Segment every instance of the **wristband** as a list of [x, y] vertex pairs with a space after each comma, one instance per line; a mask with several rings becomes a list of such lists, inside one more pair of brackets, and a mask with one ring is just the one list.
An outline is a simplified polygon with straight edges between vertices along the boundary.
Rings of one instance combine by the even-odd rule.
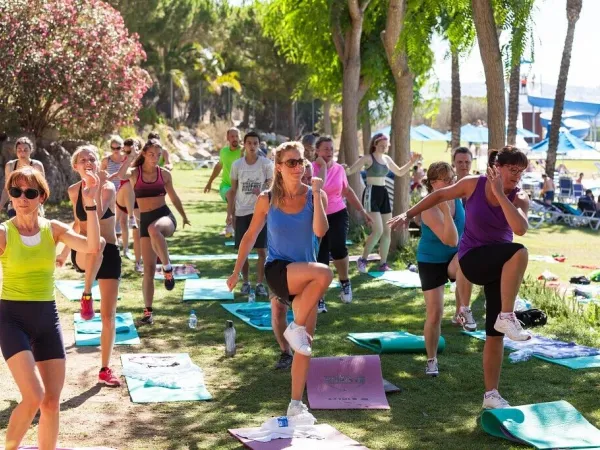
[[91, 211], [89, 212], [96, 211], [97, 211], [97, 205], [93, 205], [91, 206], [86, 206], [84, 207], [85, 211]]

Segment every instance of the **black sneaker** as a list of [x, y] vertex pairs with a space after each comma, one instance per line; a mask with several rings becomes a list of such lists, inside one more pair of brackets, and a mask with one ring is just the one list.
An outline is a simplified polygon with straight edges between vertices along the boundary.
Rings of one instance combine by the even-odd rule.
[[165, 270], [163, 267], [164, 284], [165, 288], [170, 291], [174, 289], [175, 283], [175, 279], [173, 274], [173, 270], [172, 268], [169, 270]]
[[153, 323], [153, 316], [151, 311], [150, 311], [146, 308], [144, 308], [143, 315], [143, 317], [138, 321], [139, 325], [152, 325]]
[[275, 367], [276, 370], [286, 370], [291, 368], [293, 357], [292, 355], [286, 352], [282, 352], [279, 359], [276, 364]]

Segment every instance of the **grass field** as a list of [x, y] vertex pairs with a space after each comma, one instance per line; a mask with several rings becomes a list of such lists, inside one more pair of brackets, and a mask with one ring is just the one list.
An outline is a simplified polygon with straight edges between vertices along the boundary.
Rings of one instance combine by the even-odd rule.
[[[223, 332], [226, 320], [233, 318], [216, 302], [181, 303], [184, 282], [179, 282], [171, 293], [157, 283], [154, 327], [139, 328], [142, 344], [134, 347], [116, 347], [112, 364], [120, 374], [119, 353], [124, 352], [187, 352], [203, 370], [212, 401], [140, 405], [130, 403], [126, 385], [119, 389], [101, 388], [95, 385], [100, 356], [98, 349], [73, 347], [71, 315], [78, 309], [78, 302], [58, 301], [68, 354], [68, 372], [62, 399], [60, 444], [64, 446], [102, 445], [123, 449], [237, 449], [242, 447], [226, 433], [228, 428], [257, 426], [269, 417], [284, 414], [290, 395], [290, 373], [272, 370], [279, 353], [271, 332], [260, 332], [236, 320], [238, 352], [234, 358], [225, 358]], [[448, 347], [439, 357], [441, 374], [435, 379], [424, 376], [425, 355], [396, 354], [381, 356], [383, 376], [404, 391], [389, 397], [390, 411], [313, 411], [320, 423], [328, 423], [371, 449], [448, 449], [466, 450], [523, 448], [483, 433], [477, 421], [483, 393], [481, 359], [482, 343], [463, 335], [449, 323], [454, 299], [447, 295], [443, 331]], [[404, 330], [421, 335], [424, 317], [423, 298], [419, 290], [401, 290], [358, 274], [353, 264], [351, 271], [355, 301], [346, 306], [337, 299], [337, 290], [330, 290], [327, 297], [329, 313], [320, 315], [314, 347], [316, 356], [367, 354], [346, 339], [347, 332]], [[564, 399], [570, 402], [594, 424], [600, 426], [598, 391], [600, 387], [600, 370], [574, 371], [536, 359], [512, 365], [506, 357], [500, 391], [513, 405]], [[202, 194], [209, 171], [176, 170], [174, 178], [193, 227], [179, 230], [169, 242], [171, 252], [187, 254], [230, 253], [219, 234], [224, 225], [225, 207], [216, 193]], [[522, 240], [533, 254], [564, 253], [568, 262], [548, 266], [532, 261], [528, 272], [535, 277], [546, 268], [565, 278], [579, 272], [571, 263], [600, 264], [598, 233], [555, 226], [530, 231]], [[139, 316], [142, 308], [141, 279], [133, 270], [133, 263], [125, 260], [119, 310]], [[0, 439], [19, 395], [5, 365], [1, 364], [0, 372]], [[234, 265], [230, 260], [195, 264], [204, 277], [228, 277]], [[476, 290], [473, 307], [478, 321], [482, 323], [483, 299]], [[197, 311], [199, 328], [191, 331], [186, 324], [191, 308]], [[551, 319], [548, 329], [568, 334], [563, 321]], [[72, 269], [62, 269], [56, 273], [58, 278], [79, 278]], [[35, 443], [36, 430], [33, 426], [24, 443]], [[360, 246], [351, 247], [351, 254], [358, 254]], [[407, 261], [395, 261], [399, 269]], [[237, 301], [246, 301], [237, 294]], [[426, 150], [426, 162], [431, 161]]]

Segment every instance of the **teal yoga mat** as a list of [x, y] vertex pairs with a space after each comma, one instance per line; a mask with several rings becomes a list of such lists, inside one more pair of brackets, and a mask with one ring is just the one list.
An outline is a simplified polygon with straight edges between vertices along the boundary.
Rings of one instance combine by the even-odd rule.
[[[271, 307], [269, 302], [256, 302], [254, 303], [235, 303], [221, 304], [222, 307], [235, 316], [247, 324], [261, 331], [272, 331], [271, 322]], [[292, 322], [294, 319], [293, 313], [291, 308], [288, 308], [287, 319], [288, 323]]]
[[398, 287], [403, 288], [420, 288], [421, 284], [420, 279], [418, 274], [407, 270], [401, 270], [403, 271], [369, 272], [368, 271], [368, 275], [374, 278], [381, 280], [386, 281]]
[[[237, 254], [228, 254], [206, 255], [170, 255], [170, 261], [202, 261], [225, 260], [231, 260], [235, 261], [237, 258]], [[254, 260], [258, 259], [258, 255], [254, 253], [250, 253], [247, 259]]]
[[[199, 278], [199, 274], [197, 270], [193, 266], [184, 264], [172, 264], [173, 269], [174, 279], [176, 280], [197, 279]], [[161, 267], [157, 267], [154, 278], [156, 280], [164, 280], [164, 275]]]
[[570, 448], [568, 449], [600, 448], [600, 431], [586, 420], [572, 405], [562, 400], [553, 402], [534, 404], [502, 409], [484, 410], [481, 416], [481, 425], [484, 430], [493, 436], [533, 446], [538, 449]]
[[[84, 281], [76, 280], [55, 280], [55, 287], [63, 296], [69, 300], [74, 301], [79, 301], [83, 293], [84, 285]], [[100, 301], [100, 292], [97, 281], [93, 281], [92, 296], [95, 301]]]
[[[348, 333], [348, 339], [357, 345], [379, 354], [386, 353], [420, 353], [425, 352], [425, 344], [424, 337], [415, 335], [402, 331], [396, 332], [383, 332], [361, 333]], [[441, 335], [438, 346], [438, 351], [441, 352], [445, 349], [445, 340]]]
[[[86, 321], [81, 318], [79, 313], [74, 313], [74, 324], [75, 340], [76, 346], [99, 346], [102, 326], [100, 314], [96, 314], [93, 320]], [[117, 313], [115, 320], [116, 329], [115, 342], [116, 345], [133, 345], [140, 344], [140, 339], [134, 324], [133, 318], [131, 313]]]
[[208, 300], [233, 300], [234, 296], [233, 292], [230, 292], [226, 284], [226, 279], [189, 279], [185, 281], [183, 301]]
[[[203, 384], [195, 389], [176, 389], [152, 385], [152, 382], [125, 376], [132, 403], [153, 403], [183, 401], [200, 401], [213, 399], [211, 395]], [[133, 361], [134, 358], [147, 356], [166, 357], [172, 356], [183, 365], [187, 365], [191, 362], [188, 353], [180, 353], [178, 354], [121, 354], [123, 373], [127, 373], [132, 367], [136, 365]]]

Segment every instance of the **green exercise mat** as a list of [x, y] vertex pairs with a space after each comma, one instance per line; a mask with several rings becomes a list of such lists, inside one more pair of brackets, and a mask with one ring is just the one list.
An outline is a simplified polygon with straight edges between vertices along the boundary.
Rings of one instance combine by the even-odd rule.
[[[74, 313], [74, 324], [75, 340], [76, 346], [99, 346], [100, 342], [102, 326], [101, 318], [100, 314], [96, 314], [92, 320], [87, 321], [82, 319], [79, 313]], [[125, 313], [117, 313], [115, 319], [115, 345], [131, 345], [140, 344], [140, 339], [134, 324], [133, 318], [131, 312]]]
[[[181, 255], [175, 254], [170, 256], [170, 261], [204, 261], [225, 260], [229, 260], [236, 261], [238, 254], [227, 254], [205, 255]], [[248, 259], [254, 260], [258, 259], [258, 254], [252, 253], [248, 255]]]
[[[348, 333], [348, 339], [357, 345], [379, 354], [386, 353], [420, 353], [425, 352], [425, 344], [424, 337], [415, 335], [402, 331], [396, 332], [383, 332], [361, 333]], [[441, 335], [438, 346], [438, 352], [442, 352], [445, 347], [445, 340]]]
[[600, 448], [600, 431], [586, 420], [572, 405], [562, 399], [561, 401], [543, 403], [500, 409], [485, 410], [481, 415], [481, 425], [484, 430], [493, 436], [533, 446], [538, 449], [585, 449]]
[[419, 276], [417, 273], [406, 270], [402, 270], [400, 271], [372, 272], [368, 272], [368, 275], [374, 278], [388, 282], [398, 287], [403, 288], [420, 288], [421, 284]]
[[234, 294], [229, 290], [226, 283], [226, 279], [201, 279], [189, 279], [185, 280], [183, 299], [183, 301], [208, 300], [234, 300]]

